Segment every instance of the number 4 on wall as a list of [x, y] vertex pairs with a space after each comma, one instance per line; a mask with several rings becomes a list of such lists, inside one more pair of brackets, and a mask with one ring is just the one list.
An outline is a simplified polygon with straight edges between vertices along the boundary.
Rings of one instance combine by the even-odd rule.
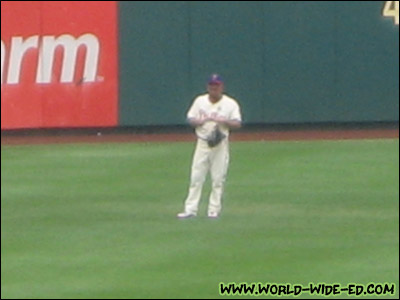
[[399, 25], [399, 1], [386, 1], [383, 10], [383, 16], [387, 17], [391, 17], [394, 19], [394, 23], [397, 25]]

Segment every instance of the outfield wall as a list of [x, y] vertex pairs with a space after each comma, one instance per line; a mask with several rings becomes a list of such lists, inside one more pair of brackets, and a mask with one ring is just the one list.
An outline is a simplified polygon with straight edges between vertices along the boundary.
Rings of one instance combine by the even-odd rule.
[[[26, 128], [173, 125], [184, 124], [186, 111], [195, 95], [204, 91], [206, 78], [213, 72], [221, 73], [225, 79], [228, 93], [238, 99], [241, 104], [245, 123], [252, 124], [350, 122], [399, 122], [399, 26], [394, 23], [399, 19], [383, 16], [385, 4], [394, 1], [337, 1], [303, 2], [279, 1], [250, 2], [238, 1], [196, 2], [176, 1], [164, 2], [124, 1], [89, 2], [1, 1], [2, 66], [1, 111], [1, 129]], [[69, 53], [70, 60], [75, 66], [67, 65], [64, 53]], [[77, 54], [74, 62], [74, 46]]]

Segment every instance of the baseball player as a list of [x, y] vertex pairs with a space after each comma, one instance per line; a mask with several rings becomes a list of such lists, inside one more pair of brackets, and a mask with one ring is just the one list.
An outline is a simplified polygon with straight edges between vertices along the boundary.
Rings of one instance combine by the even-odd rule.
[[185, 203], [184, 211], [177, 215], [178, 218], [184, 218], [195, 217], [197, 214], [203, 185], [207, 175], [210, 171], [212, 182], [212, 189], [209, 200], [208, 211], [208, 217], [213, 218], [219, 217], [221, 210], [221, 202], [229, 161], [229, 129], [241, 128], [241, 117], [240, 108], [237, 102], [233, 99], [224, 94], [224, 84], [222, 79], [218, 74], [214, 74], [208, 79], [207, 89], [208, 93], [197, 97], [193, 103], [187, 114], [188, 121], [195, 129], [197, 137], [197, 142], [191, 169], [191, 174], [189, 191]]

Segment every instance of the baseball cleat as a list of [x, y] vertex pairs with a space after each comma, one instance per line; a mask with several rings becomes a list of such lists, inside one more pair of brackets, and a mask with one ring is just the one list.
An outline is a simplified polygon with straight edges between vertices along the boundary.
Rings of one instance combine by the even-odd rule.
[[219, 216], [220, 215], [216, 212], [209, 212], [208, 215], [209, 218], [218, 218]]
[[196, 214], [192, 213], [182, 212], [183, 213], [178, 213], [177, 216], [177, 218], [183, 219], [186, 218], [196, 217]]

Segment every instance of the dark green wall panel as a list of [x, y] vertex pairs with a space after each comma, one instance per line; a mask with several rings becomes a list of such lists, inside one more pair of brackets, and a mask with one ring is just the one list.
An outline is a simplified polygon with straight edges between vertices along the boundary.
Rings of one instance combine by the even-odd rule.
[[337, 6], [337, 59], [336, 64], [337, 74], [337, 82], [336, 89], [338, 95], [336, 99], [338, 110], [337, 120], [354, 120], [361, 121], [399, 120], [399, 27], [394, 25], [392, 19], [382, 18], [381, 11], [384, 1], [358, 2], [350, 1]]
[[288, 2], [270, 2], [264, 3], [264, 27], [267, 40], [264, 51], [266, 68], [265, 76], [264, 121], [273, 123], [322, 121], [330, 118], [335, 89], [334, 84], [334, 66], [335, 52], [332, 46], [334, 42], [334, 16], [332, 12], [335, 4], [328, 2]]
[[392, 19], [382, 17], [383, 1], [346, 2], [330, 1], [281, 1], [248, 2], [240, 1], [196, 1], [146, 2], [119, 2], [120, 20], [120, 122], [122, 126], [141, 125], [167, 125], [184, 123], [187, 110], [194, 96], [205, 91], [205, 79], [213, 72], [221, 73], [226, 80], [227, 92], [239, 100], [242, 107], [244, 119], [247, 123], [278, 123], [399, 121], [399, 39], [398, 26], [394, 25]]
[[177, 124], [185, 122], [183, 111], [187, 106], [188, 97], [190, 97], [189, 58], [189, 39], [187, 5], [183, 2], [119, 2], [120, 20], [120, 31], [119, 35], [120, 43], [120, 121], [121, 125], [143, 125], [166, 124]]

